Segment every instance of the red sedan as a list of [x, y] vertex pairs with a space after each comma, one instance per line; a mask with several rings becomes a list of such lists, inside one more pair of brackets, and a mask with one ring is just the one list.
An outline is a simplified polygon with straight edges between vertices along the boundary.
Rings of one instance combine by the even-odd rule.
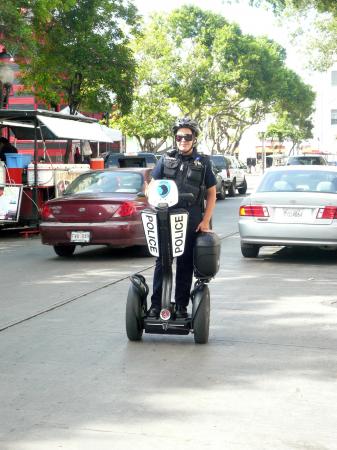
[[127, 169], [109, 169], [86, 172], [75, 179], [68, 187], [62, 197], [53, 199], [46, 202], [41, 212], [42, 220], [40, 227], [41, 238], [43, 244], [52, 245], [57, 255], [65, 257], [70, 256], [74, 253], [76, 245], [96, 245], [101, 244], [114, 247], [147, 246], [141, 219], [141, 211], [149, 206], [144, 193], [146, 185], [151, 181], [151, 168], [129, 168]]

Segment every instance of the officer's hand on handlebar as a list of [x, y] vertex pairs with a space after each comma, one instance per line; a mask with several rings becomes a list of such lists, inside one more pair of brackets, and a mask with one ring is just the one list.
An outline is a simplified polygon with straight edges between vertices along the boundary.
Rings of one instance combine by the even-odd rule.
[[196, 232], [204, 232], [211, 231], [210, 225], [210, 221], [209, 221], [204, 218], [199, 224], [196, 230]]

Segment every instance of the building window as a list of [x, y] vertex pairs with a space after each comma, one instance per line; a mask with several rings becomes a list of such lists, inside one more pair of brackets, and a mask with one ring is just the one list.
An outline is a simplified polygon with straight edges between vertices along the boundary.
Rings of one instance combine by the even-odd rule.
[[332, 111], [331, 109], [331, 125], [336, 125], [337, 123], [337, 109], [333, 109]]
[[331, 85], [333, 86], [337, 86], [337, 71], [332, 71], [331, 74]]

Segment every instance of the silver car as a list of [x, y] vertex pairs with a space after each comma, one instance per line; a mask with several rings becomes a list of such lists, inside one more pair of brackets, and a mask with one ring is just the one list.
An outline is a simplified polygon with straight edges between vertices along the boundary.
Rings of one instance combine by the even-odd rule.
[[257, 257], [261, 246], [275, 245], [284, 246], [313, 246], [331, 248], [337, 248], [337, 167], [320, 165], [322, 166], [285, 166], [270, 168], [264, 175], [255, 192], [243, 200], [240, 207], [239, 230], [241, 241], [241, 252], [244, 257]]

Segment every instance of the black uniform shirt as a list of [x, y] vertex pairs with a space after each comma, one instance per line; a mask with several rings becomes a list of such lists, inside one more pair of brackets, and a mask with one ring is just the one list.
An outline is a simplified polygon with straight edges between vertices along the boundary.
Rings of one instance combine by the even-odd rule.
[[[210, 160], [207, 158], [203, 158], [203, 162], [204, 161], [206, 166], [205, 177], [205, 184], [207, 190], [211, 187], [216, 185], [216, 179], [211, 167]], [[152, 177], [155, 179], [161, 179], [163, 176], [163, 165], [164, 157], [162, 157], [158, 162], [152, 172]], [[202, 157], [197, 151], [194, 147], [193, 150], [192, 155], [188, 156], [182, 156], [183, 160], [193, 159], [195, 160], [202, 159]]]

